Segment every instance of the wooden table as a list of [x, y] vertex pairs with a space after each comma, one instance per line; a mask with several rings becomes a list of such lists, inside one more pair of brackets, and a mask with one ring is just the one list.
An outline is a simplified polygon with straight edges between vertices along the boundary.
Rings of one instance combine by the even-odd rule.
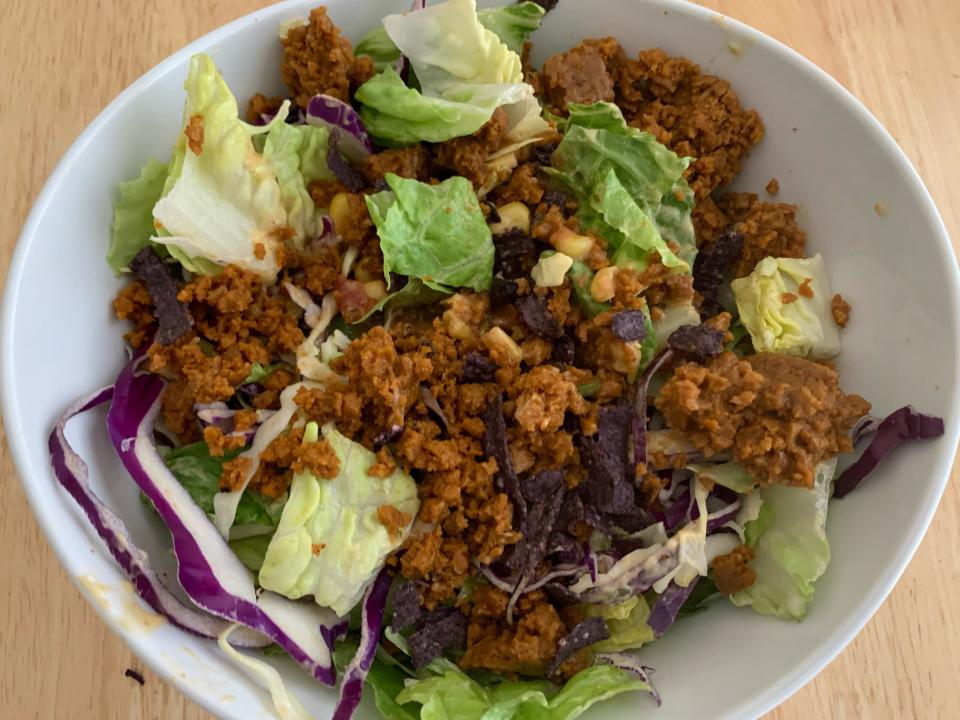
[[[174, 50], [226, 22], [270, 3], [264, 0], [3, 0], [0, 34], [0, 261], [4, 278], [16, 238], [31, 205], [55, 163], [96, 113], [127, 85]], [[960, 97], [960, 45], [956, 40], [960, 11], [958, 0], [701, 0], [704, 5], [744, 20], [790, 45], [817, 63], [865, 101], [903, 146], [928, 183], [956, 239], [960, 234]], [[120, 640], [109, 632], [64, 575], [29, 511], [4, 442], [0, 456], [0, 714], [11, 719], [45, 718], [70, 719], [203, 718], [208, 716], [145, 669]], [[892, 595], [852, 645], [814, 681], [769, 716], [778, 720], [833, 718], [959, 718], [960, 643], [960, 486], [953, 482], [922, 546]], [[127, 668], [139, 668], [147, 680], [143, 687], [123, 675]]]

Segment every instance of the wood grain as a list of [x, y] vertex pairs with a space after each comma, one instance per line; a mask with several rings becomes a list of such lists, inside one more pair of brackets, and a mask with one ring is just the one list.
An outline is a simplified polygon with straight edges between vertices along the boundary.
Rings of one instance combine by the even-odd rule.
[[[97, 112], [134, 79], [184, 44], [226, 22], [269, 3], [264, 0], [72, 0], [3, 0], [4, 21], [0, 28], [0, 206], [0, 271], [4, 277], [19, 230], [33, 201], [58, 159]], [[960, 46], [954, 37], [960, 24], [960, 4], [952, 0], [703, 0], [702, 4], [752, 24], [805, 54], [860, 97], [892, 132], [925, 177], [955, 238], [960, 230], [960, 202], [954, 194], [960, 186]], [[0, 446], [0, 710], [4, 717], [89, 719], [206, 718], [206, 714], [146, 670], [119, 639], [109, 633], [64, 575], [30, 514], [5, 443]], [[958, 600], [960, 596], [960, 486], [953, 482], [923, 544], [895, 591], [854, 643], [814, 681], [769, 716], [778, 720], [818, 718], [960, 718], [956, 700], [960, 682]], [[139, 668], [147, 678], [144, 687], [123, 676], [128, 667]]]

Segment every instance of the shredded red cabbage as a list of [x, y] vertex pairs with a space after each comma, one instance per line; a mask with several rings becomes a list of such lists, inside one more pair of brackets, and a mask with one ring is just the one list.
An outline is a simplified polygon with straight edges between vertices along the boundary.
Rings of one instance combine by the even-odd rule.
[[647, 623], [657, 637], [662, 636], [675, 621], [680, 610], [694, 589], [699, 579], [695, 578], [687, 587], [682, 587], [671, 581], [664, 592], [658, 596], [648, 618]]
[[214, 525], [164, 464], [153, 442], [153, 431], [165, 382], [154, 374], [135, 375], [136, 358], [124, 368], [116, 382], [114, 398], [107, 420], [109, 435], [120, 458], [136, 484], [152, 503], [171, 533], [181, 587], [192, 601], [211, 614], [245, 626], [266, 636], [282, 648], [312, 676], [323, 683], [333, 685], [336, 679], [331, 657], [332, 639], [340, 625], [339, 619], [329, 610], [294, 602], [273, 593], [258, 593], [252, 575], [231, 550]]
[[360, 703], [364, 681], [374, 661], [383, 625], [386, 603], [392, 580], [389, 572], [385, 567], [367, 590], [361, 605], [361, 628], [360, 643], [355, 655], [344, 671], [338, 702], [332, 720], [350, 720]]
[[[879, 464], [886, 456], [906, 441], [937, 438], [944, 434], [944, 421], [940, 418], [917, 413], [911, 406], [905, 406], [892, 413], [878, 425], [873, 439], [858, 459], [837, 478], [834, 488], [834, 497], [842, 498], [854, 490]], [[867, 435], [861, 431], [861, 436]]]
[[310, 99], [307, 109], [306, 122], [311, 125], [329, 128], [331, 140], [337, 139], [340, 152], [353, 163], [362, 162], [373, 150], [372, 142], [357, 112], [349, 104], [329, 95], [319, 94]]
[[[207, 638], [216, 639], [230, 624], [194, 610], [184, 605], [167, 589], [151, 566], [147, 553], [137, 547], [121, 519], [96, 496], [89, 484], [89, 468], [66, 440], [65, 429], [70, 420], [78, 415], [111, 401], [115, 393], [112, 386], [93, 393], [75, 402], [58, 420], [48, 442], [54, 472], [58, 480], [80, 506], [115, 559], [127, 574], [140, 597], [153, 609], [167, 618], [176, 626], [191, 633]], [[242, 628], [231, 636], [231, 643], [240, 647], [265, 647], [272, 642], [261, 634]]]

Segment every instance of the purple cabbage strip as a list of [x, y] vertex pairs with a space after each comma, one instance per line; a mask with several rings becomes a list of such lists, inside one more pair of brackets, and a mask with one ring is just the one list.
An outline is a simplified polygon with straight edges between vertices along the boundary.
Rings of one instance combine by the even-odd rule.
[[673, 358], [673, 350], [665, 349], [656, 355], [644, 371], [643, 375], [639, 378], [634, 398], [634, 403], [632, 423], [632, 437], [630, 461], [633, 467], [639, 464], [646, 465], [648, 461], [646, 432], [648, 399], [647, 394], [651, 379], [659, 370]]
[[352, 163], [361, 163], [373, 150], [372, 142], [358, 114], [351, 105], [329, 95], [319, 94], [310, 99], [307, 109], [306, 122], [312, 126], [328, 127], [331, 139], [337, 138], [340, 152]]
[[345, 669], [340, 688], [339, 698], [332, 720], [350, 720], [360, 703], [364, 681], [375, 659], [383, 624], [387, 598], [392, 580], [390, 572], [384, 567], [366, 592], [361, 605], [362, 616], [360, 642], [356, 654]]
[[695, 578], [687, 587], [681, 587], [674, 582], [670, 582], [664, 592], [658, 596], [655, 604], [650, 613], [647, 623], [657, 637], [662, 636], [675, 621], [680, 610], [697, 584], [699, 578]]
[[937, 438], [944, 434], [944, 421], [940, 418], [919, 413], [909, 406], [905, 406], [892, 413], [879, 424], [873, 439], [858, 459], [837, 478], [834, 488], [834, 497], [842, 498], [854, 490], [879, 464], [886, 456], [906, 441]]
[[639, 658], [635, 655], [627, 653], [598, 653], [595, 657], [595, 664], [610, 664], [635, 676], [649, 685], [651, 694], [659, 707], [661, 704], [661, 697], [651, 682], [650, 677], [654, 672], [653, 668], [641, 664]]
[[214, 526], [164, 464], [153, 442], [153, 428], [160, 409], [160, 399], [165, 383], [156, 375], [135, 375], [136, 358], [123, 369], [116, 382], [114, 400], [107, 418], [108, 431], [118, 455], [134, 481], [152, 503], [171, 533], [181, 587], [192, 601], [207, 612], [232, 622], [239, 623], [266, 636], [281, 647], [314, 678], [332, 686], [336, 679], [331, 657], [331, 640], [341, 620], [328, 610], [295, 602], [270, 592], [257, 593], [252, 574], [238, 559]]
[[331, 134], [327, 153], [327, 161], [329, 168], [335, 177], [351, 192], [357, 193], [365, 187], [366, 182], [361, 173], [350, 164], [342, 153], [340, 136]]
[[[168, 619], [175, 626], [202, 637], [216, 639], [230, 624], [188, 608], [168, 590], [151, 566], [147, 553], [137, 547], [121, 519], [96, 496], [89, 484], [89, 468], [68, 442], [65, 435], [66, 426], [72, 418], [112, 400], [115, 389], [111, 386], [95, 392], [78, 400], [59, 418], [49, 438], [48, 445], [55, 475], [60, 483], [79, 505], [115, 559], [127, 574], [138, 594], [150, 607]], [[231, 643], [239, 647], [258, 648], [270, 645], [270, 639], [243, 627], [231, 636]]]
[[[711, 533], [720, 529], [725, 525], [735, 519], [741, 507], [741, 502], [738, 497], [735, 501], [720, 509], [708, 515], [707, 533]], [[700, 512], [695, 507], [693, 513], [698, 517]]]

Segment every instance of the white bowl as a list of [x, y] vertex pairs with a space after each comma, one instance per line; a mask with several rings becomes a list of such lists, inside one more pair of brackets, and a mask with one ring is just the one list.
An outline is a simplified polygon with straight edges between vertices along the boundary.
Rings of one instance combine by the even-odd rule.
[[[766, 138], [749, 159], [736, 186], [758, 192], [772, 176], [780, 179], [782, 200], [799, 203], [812, 252], [823, 252], [836, 289], [853, 303], [853, 322], [845, 332], [840, 366], [844, 390], [864, 394], [881, 415], [907, 403], [946, 419], [947, 434], [941, 440], [901, 450], [854, 495], [833, 504], [828, 525], [834, 560], [819, 583], [810, 616], [801, 624], [773, 620], [724, 603], [681, 623], [643, 654], [665, 699], [659, 712], [645, 699], [628, 696], [595, 708], [589, 718], [623, 718], [640, 706], [656, 718], [750, 718], [768, 711], [812, 678], [854, 637], [888, 594], [917, 547], [943, 492], [960, 431], [958, 408], [958, 270], [945, 228], [917, 173], [889, 135], [857, 100], [811, 63], [761, 33], [702, 8], [675, 0], [563, 0], [535, 37], [538, 62], [586, 37], [616, 35], [630, 53], [654, 45], [698, 61], [706, 70], [731, 80], [745, 106], [758, 108], [767, 126]], [[12, 263], [3, 305], [2, 364], [3, 415], [13, 454], [34, 512], [65, 568], [104, 619], [150, 667], [212, 713], [233, 719], [261, 718], [270, 706], [267, 696], [221, 656], [214, 643], [190, 637], [147, 613], [73, 501], [58, 487], [48, 462], [46, 439], [54, 418], [76, 397], [113, 380], [124, 359], [120, 324], [111, 317], [110, 301], [120, 285], [105, 264], [115, 184], [134, 176], [149, 155], [165, 159], [179, 127], [188, 58], [197, 51], [212, 53], [241, 102], [257, 91], [280, 91], [278, 27], [282, 21], [305, 15], [317, 0], [292, 0], [250, 15], [209, 34], [160, 64], [120, 95], [82, 134], [50, 177], [27, 222]], [[125, 518], [137, 539], [169, 574], [174, 568], [162, 528], [144, 510], [104, 435], [101, 414], [77, 420], [69, 435], [88, 461], [101, 496]], [[373, 0], [363, 3], [327, 0], [332, 16], [354, 40], [409, 0]], [[335, 693], [311, 683], [292, 663], [277, 660], [287, 681], [317, 717], [329, 717]], [[361, 717], [376, 717], [371, 706], [365, 704]]]

